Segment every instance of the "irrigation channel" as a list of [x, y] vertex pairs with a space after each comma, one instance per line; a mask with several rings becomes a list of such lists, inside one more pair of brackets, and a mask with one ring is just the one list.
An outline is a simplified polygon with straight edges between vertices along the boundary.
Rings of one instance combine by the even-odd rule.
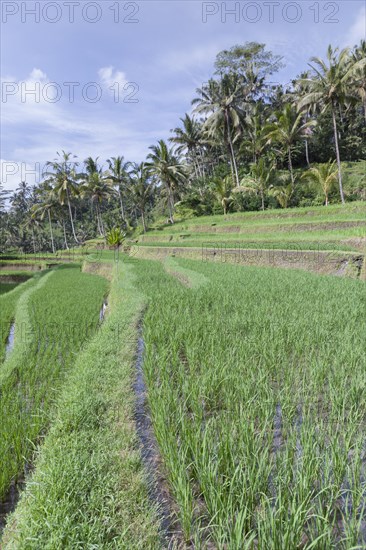
[[[4, 499], [0, 500], [0, 538], [6, 525], [8, 515], [14, 511], [19, 500], [20, 495], [26, 484], [26, 479], [31, 472], [33, 466], [27, 462], [22, 473], [16, 480], [13, 480], [7, 493]], [[6, 346], [6, 359], [13, 349], [15, 337], [15, 322], [11, 323]], [[101, 307], [99, 315], [100, 324], [103, 322], [106, 312], [108, 304], [105, 299]]]
[[137, 345], [135, 366], [136, 370], [135, 381], [133, 388], [135, 393], [135, 415], [136, 429], [139, 441], [142, 460], [147, 474], [149, 487], [149, 495], [151, 500], [157, 508], [160, 521], [162, 543], [164, 548], [172, 549], [183, 546], [184, 541], [182, 531], [176, 518], [174, 500], [170, 493], [167, 481], [162, 468], [162, 461], [155, 436], [149, 411], [146, 386], [144, 380], [143, 368], [144, 346], [142, 324], [140, 323], [138, 329], [138, 341]]

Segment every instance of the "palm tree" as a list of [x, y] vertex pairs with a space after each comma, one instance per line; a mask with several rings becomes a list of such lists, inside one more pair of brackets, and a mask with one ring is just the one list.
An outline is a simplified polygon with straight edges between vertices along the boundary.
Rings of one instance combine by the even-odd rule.
[[245, 119], [245, 129], [247, 137], [242, 141], [240, 149], [244, 152], [249, 150], [251, 153], [253, 163], [256, 163], [258, 159], [265, 149], [267, 142], [263, 117], [257, 108], [254, 111], [248, 114]]
[[321, 164], [317, 167], [313, 167], [304, 174], [303, 178], [309, 181], [313, 182], [321, 187], [325, 197], [325, 206], [329, 205], [328, 197], [333, 185], [337, 180], [337, 172], [336, 161], [329, 160], [328, 163]]
[[243, 83], [239, 78], [231, 74], [225, 74], [220, 81], [210, 79], [207, 85], [196, 91], [201, 96], [193, 99], [192, 104], [196, 105], [195, 110], [198, 113], [208, 115], [203, 127], [209, 137], [214, 138], [221, 132], [228, 151], [234, 185], [240, 186], [237, 164], [235, 156], [233, 144], [240, 134], [241, 124], [241, 118], [243, 118]]
[[147, 230], [146, 219], [146, 208], [152, 197], [154, 184], [150, 179], [150, 174], [148, 165], [144, 162], [140, 164], [135, 164], [130, 174], [131, 178], [131, 182], [130, 191], [133, 204], [139, 210], [141, 218], [144, 234]]
[[2, 184], [0, 182], [0, 215], [2, 214], [5, 207], [6, 201], [8, 197], [9, 193], [9, 191], [5, 190]]
[[58, 202], [54, 191], [47, 186], [47, 183], [39, 194], [40, 194], [40, 203], [34, 206], [33, 211], [35, 216], [39, 215], [42, 222], [46, 214], [47, 214], [50, 232], [52, 251], [55, 254], [55, 249], [53, 233], [51, 214], [57, 207]]
[[35, 236], [35, 232], [39, 227], [39, 222], [36, 218], [34, 211], [30, 210], [32, 211], [29, 211], [25, 221], [23, 225], [24, 229], [28, 229], [31, 231], [33, 247], [34, 254], [36, 255], [36, 249]]
[[282, 208], [287, 208], [290, 200], [293, 193], [293, 190], [292, 183], [288, 183], [290, 184], [273, 187], [270, 190], [270, 194], [276, 198]]
[[365, 58], [355, 63], [351, 61], [349, 48], [344, 48], [338, 53], [338, 49], [334, 50], [329, 45], [327, 53], [327, 62], [318, 57], [311, 58], [313, 65], [309, 64], [313, 72], [310, 77], [301, 80], [304, 86], [308, 87], [308, 91], [298, 104], [298, 109], [300, 110], [309, 105], [320, 105], [322, 113], [330, 109], [332, 117], [337, 165], [340, 196], [343, 204], [345, 203], [342, 181], [341, 163], [339, 145], [339, 141], [336, 112], [344, 106], [351, 104], [355, 98], [349, 83], [353, 74], [364, 66]]
[[268, 165], [264, 157], [261, 157], [257, 164], [253, 164], [251, 167], [250, 174], [243, 178], [241, 185], [239, 189], [247, 192], [252, 193], [258, 194], [261, 198], [261, 205], [263, 212], [265, 208], [264, 199], [269, 187], [272, 176], [274, 169], [274, 164]]
[[79, 244], [75, 231], [74, 222], [71, 207], [71, 198], [79, 195], [79, 189], [77, 181], [80, 177], [76, 172], [77, 163], [70, 158], [77, 158], [70, 153], [63, 151], [61, 153], [57, 152], [58, 158], [45, 164], [52, 170], [44, 172], [44, 175], [48, 176], [48, 180], [53, 186], [54, 191], [58, 196], [61, 205], [67, 203], [72, 231], [75, 242]]
[[356, 79], [354, 84], [355, 86], [356, 92], [360, 98], [363, 106], [364, 116], [366, 125], [366, 66], [365, 62], [366, 56], [366, 40], [361, 40], [360, 45], [355, 47], [354, 51], [352, 55], [352, 59], [354, 63], [353, 73]]
[[267, 127], [266, 132], [268, 143], [270, 143], [274, 141], [279, 143], [287, 153], [288, 157], [288, 164], [291, 180], [292, 189], [294, 189], [295, 180], [292, 161], [292, 149], [296, 142], [306, 136], [306, 130], [315, 125], [315, 121], [312, 120], [304, 122], [303, 119], [303, 112], [296, 113], [296, 110], [290, 104], [286, 104], [283, 110], [275, 113], [276, 121]]
[[200, 150], [204, 142], [202, 135], [202, 130], [201, 125], [198, 121], [186, 114], [185, 117], [180, 119], [183, 124], [183, 128], [177, 127], [171, 131], [175, 133], [174, 137], [169, 138], [170, 141], [178, 145], [176, 150], [178, 154], [186, 151], [188, 157], [192, 163], [195, 172], [196, 178], [204, 176], [203, 167], [201, 168], [198, 158], [202, 156]]
[[213, 178], [211, 182], [214, 193], [216, 197], [219, 201], [223, 209], [224, 216], [227, 214], [227, 210], [230, 204], [233, 200], [232, 193], [233, 189], [233, 185], [232, 178], [229, 176], [223, 177], [225, 178], [217, 177]]
[[151, 146], [150, 148], [152, 152], [147, 157], [149, 161], [147, 165], [155, 177], [162, 185], [167, 195], [168, 208], [169, 212], [169, 219], [170, 223], [174, 224], [174, 196], [177, 192], [179, 187], [186, 180], [186, 167], [182, 163], [179, 157], [175, 155], [174, 149], [169, 149], [164, 140], [159, 140], [158, 145]]
[[95, 205], [98, 229], [101, 236], [105, 236], [104, 226], [100, 208], [102, 203], [107, 200], [108, 201], [115, 192], [111, 185], [102, 175], [100, 171], [95, 171], [90, 173], [82, 185], [82, 195], [90, 199], [92, 206]]
[[123, 184], [128, 188], [129, 178], [128, 169], [130, 165], [130, 162], [124, 162], [124, 156], [118, 156], [116, 157], [111, 157], [111, 159], [107, 159], [108, 168], [109, 172], [108, 179], [116, 186], [120, 202], [121, 216], [122, 220], [125, 221], [125, 212], [123, 198]]

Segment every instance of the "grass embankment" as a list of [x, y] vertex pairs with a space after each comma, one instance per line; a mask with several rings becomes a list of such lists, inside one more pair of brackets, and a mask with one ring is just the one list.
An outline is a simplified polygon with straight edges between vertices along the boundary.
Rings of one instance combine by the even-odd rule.
[[76, 358], [83, 344], [95, 331], [99, 322], [99, 311], [108, 287], [107, 280], [97, 276], [81, 273], [80, 266], [55, 269], [40, 277], [36, 286], [30, 281], [26, 290], [21, 296], [17, 304], [15, 316], [15, 344], [13, 350], [0, 369], [0, 455], [1, 459], [0, 480], [0, 499], [4, 496], [12, 480], [16, 479], [31, 455], [38, 438], [47, 426], [49, 421], [49, 415], [61, 384]]
[[136, 324], [143, 308], [143, 300], [133, 283], [132, 266], [128, 264], [114, 280], [109, 298], [108, 314], [99, 331], [78, 355], [72, 372], [57, 402], [55, 419], [35, 462], [35, 471], [4, 534], [3, 549], [56, 549], [94, 548], [149, 549], [160, 548], [156, 516], [149, 499], [134, 426], [134, 398], [132, 387], [135, 374], [133, 365], [136, 346]]
[[199, 247], [210, 243], [223, 244], [228, 247], [240, 245], [244, 248], [265, 248], [284, 249], [295, 244], [303, 250], [328, 250], [361, 251], [366, 244], [361, 242], [366, 235], [366, 203], [361, 202], [344, 205], [334, 205], [325, 207], [298, 208], [279, 210], [269, 210], [262, 212], [250, 212], [230, 214], [226, 215], [195, 218], [153, 231], [139, 237], [138, 246], [168, 246]]
[[365, 296], [363, 283], [285, 270], [207, 264], [179, 259], [178, 265], [210, 280], [191, 289], [166, 274], [156, 262], [138, 262], [139, 284], [150, 303], [143, 323], [146, 352], [144, 365], [153, 424], [165, 463], [187, 541], [210, 540], [218, 548], [263, 548], [275, 550], [301, 548], [363, 548], [366, 543], [364, 529], [366, 506], [363, 477], [365, 473], [366, 395], [364, 341]]
[[19, 299], [23, 292], [35, 285], [38, 279], [36, 278], [30, 280], [25, 283], [18, 285], [12, 290], [0, 296], [0, 301], [1, 321], [0, 326], [1, 330], [0, 337], [0, 364], [4, 361], [6, 345], [11, 325], [15, 317], [16, 306]]

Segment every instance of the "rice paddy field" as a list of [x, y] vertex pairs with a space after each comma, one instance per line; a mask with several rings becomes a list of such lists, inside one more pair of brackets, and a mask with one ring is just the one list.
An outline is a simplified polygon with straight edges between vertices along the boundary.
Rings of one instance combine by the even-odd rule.
[[[287, 226], [295, 236], [303, 232], [317, 245], [316, 232], [337, 231], [325, 239], [333, 251], [349, 251], [362, 256], [364, 207], [357, 202], [342, 210], [336, 207], [289, 212], [271, 212], [192, 220], [155, 232], [168, 252], [164, 257], [145, 259], [135, 253], [117, 255], [108, 250], [89, 255], [82, 265], [73, 263], [32, 271], [32, 277], [0, 297], [2, 320], [15, 328], [13, 348], [7, 351], [7, 330], [1, 338], [0, 391], [0, 518], [4, 526], [0, 547], [7, 549], [101, 548], [265, 550], [327, 549], [353, 550], [366, 548], [366, 430], [365, 283], [361, 277], [322, 275], [304, 270], [233, 264], [178, 257], [174, 252], [182, 231], [190, 232], [194, 245], [218, 228], [216, 237], [226, 239], [235, 223], [241, 229], [232, 235], [261, 241], [265, 224], [280, 247], [286, 247]], [[136, 249], [151, 246], [153, 232], [139, 238]], [[306, 219], [315, 231], [301, 229]]]
[[165, 246], [199, 247], [214, 243], [236, 246], [240, 245], [244, 248], [273, 248], [278, 249], [290, 247], [295, 245], [303, 250], [330, 250], [353, 251], [364, 250], [365, 244], [364, 240], [366, 228], [366, 208], [364, 202], [348, 203], [344, 208], [340, 205], [332, 205], [325, 208], [319, 207], [276, 210], [269, 210], [262, 212], [248, 212], [206, 217], [200, 217], [177, 223], [173, 226], [160, 226], [139, 238], [137, 246]]

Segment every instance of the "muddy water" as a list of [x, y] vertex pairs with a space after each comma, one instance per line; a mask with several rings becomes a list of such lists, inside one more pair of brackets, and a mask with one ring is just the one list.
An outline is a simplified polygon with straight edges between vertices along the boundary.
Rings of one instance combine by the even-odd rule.
[[13, 322], [10, 327], [10, 329], [6, 344], [5, 351], [6, 357], [9, 355], [12, 350], [14, 346], [15, 330], [15, 322]]
[[106, 311], [108, 305], [106, 301], [104, 301], [102, 306], [100, 310], [99, 316], [99, 320], [101, 323], [104, 319]]
[[140, 326], [137, 349], [136, 366], [136, 376], [134, 385], [135, 399], [135, 416], [136, 428], [139, 440], [142, 459], [148, 478], [150, 498], [157, 507], [160, 516], [161, 526], [161, 536], [165, 548], [175, 548], [183, 542], [181, 531], [175, 518], [174, 509], [174, 500], [170, 494], [167, 482], [162, 470], [162, 462], [149, 413], [147, 397], [147, 392], [144, 380], [143, 367], [144, 342], [142, 336], [142, 330]]
[[[4, 498], [0, 502], [0, 538], [6, 525], [9, 514], [14, 511], [19, 499], [21, 492], [25, 486], [25, 479], [27, 475], [31, 470], [30, 464], [26, 464], [22, 473], [17, 480], [12, 481], [9, 489], [7, 493]], [[0, 546], [1, 549], [1, 543]]]

